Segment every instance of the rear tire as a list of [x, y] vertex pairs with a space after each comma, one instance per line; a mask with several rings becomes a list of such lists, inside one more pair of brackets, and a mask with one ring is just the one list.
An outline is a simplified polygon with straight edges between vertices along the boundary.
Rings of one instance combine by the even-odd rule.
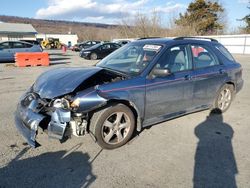
[[114, 149], [119, 147], [127, 143], [131, 137], [133, 133], [135, 126], [135, 120], [134, 115], [130, 108], [122, 104], [116, 104], [108, 106], [108, 107], [93, 114], [90, 124], [90, 133], [92, 133], [95, 137], [97, 142], [102, 148], [109, 149]]
[[222, 113], [226, 112], [229, 108], [232, 102], [234, 95], [234, 87], [233, 85], [225, 84], [220, 90], [216, 98], [213, 111], [217, 113]]

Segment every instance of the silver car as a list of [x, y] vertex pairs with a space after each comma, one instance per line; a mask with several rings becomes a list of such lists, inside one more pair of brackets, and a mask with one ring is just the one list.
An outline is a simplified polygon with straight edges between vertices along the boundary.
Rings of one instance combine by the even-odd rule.
[[14, 61], [15, 57], [15, 53], [20, 52], [41, 52], [43, 51], [40, 45], [34, 45], [30, 43], [18, 41], [7, 41], [5, 42], [0, 42], [0, 61]]

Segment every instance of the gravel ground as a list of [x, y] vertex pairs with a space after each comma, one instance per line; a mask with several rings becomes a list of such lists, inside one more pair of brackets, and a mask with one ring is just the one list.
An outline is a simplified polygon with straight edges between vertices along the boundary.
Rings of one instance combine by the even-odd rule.
[[250, 187], [250, 135], [249, 126], [250, 118], [249, 114], [250, 106], [249, 94], [250, 90], [250, 56], [244, 55], [235, 55], [236, 59], [242, 63], [245, 83], [243, 90], [238, 94], [231, 107], [223, 116], [209, 116], [209, 111], [198, 112], [159, 124], [143, 131], [126, 145], [115, 150], [102, 150], [88, 135], [82, 138], [73, 138], [62, 144], [55, 140], [48, 140], [46, 134], [39, 133], [38, 141], [43, 145], [35, 150], [28, 147], [14, 126], [13, 114], [18, 100], [21, 94], [34, 82], [38, 75], [47, 70], [67, 66], [90, 66], [97, 62], [81, 59], [76, 52], [68, 51], [65, 55], [58, 51], [49, 51], [52, 65], [48, 67], [34, 67], [20, 68], [14, 67], [12, 63], [0, 63], [0, 160], [0, 187], [81, 187], [100, 187], [104, 188], [117, 187], [222, 187]]

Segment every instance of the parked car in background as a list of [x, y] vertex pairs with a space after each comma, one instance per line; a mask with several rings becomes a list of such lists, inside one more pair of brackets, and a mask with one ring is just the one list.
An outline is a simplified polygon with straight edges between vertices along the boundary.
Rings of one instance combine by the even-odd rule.
[[101, 59], [105, 57], [114, 51], [121, 47], [121, 45], [116, 43], [106, 42], [108, 43], [103, 43], [97, 44], [91, 47], [86, 49], [82, 49], [80, 52], [80, 57], [82, 57], [86, 59], [96, 60], [97, 59]]
[[[74, 135], [80, 138], [87, 133], [91, 134], [102, 148], [113, 149], [123, 145], [129, 140], [135, 130], [139, 131], [148, 126], [173, 118], [190, 113], [207, 109], [214, 109], [220, 112], [225, 112], [230, 106], [236, 94], [243, 87], [242, 72], [242, 67], [220, 43], [214, 40], [208, 40], [188, 38], [178, 38], [174, 39], [149, 39], [132, 42], [122, 47], [99, 62], [96, 66], [85, 68], [60, 68], [43, 73], [23, 96], [19, 102], [15, 119], [17, 128], [23, 135], [29, 144], [34, 147], [38, 146], [36, 135], [38, 130], [47, 130], [49, 137], [64, 141]], [[101, 46], [110, 44], [95, 46], [95, 50]]]
[[86, 42], [79, 43], [75, 45], [72, 47], [72, 51], [82, 51], [80, 50], [85, 49], [93, 46], [97, 44], [101, 43], [101, 41], [84, 41]]
[[0, 61], [14, 61], [14, 59], [15, 53], [20, 52], [42, 52], [43, 50], [40, 45], [35, 45], [30, 43], [18, 41], [7, 41], [5, 42], [0, 42]]
[[131, 42], [131, 40], [127, 39], [128, 40], [124, 39], [120, 39], [122, 40], [118, 40], [112, 41], [119, 44], [122, 46]]

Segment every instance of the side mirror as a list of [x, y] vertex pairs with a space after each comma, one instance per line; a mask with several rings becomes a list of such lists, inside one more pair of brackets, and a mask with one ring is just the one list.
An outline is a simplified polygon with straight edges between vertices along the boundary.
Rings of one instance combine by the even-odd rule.
[[157, 68], [153, 69], [152, 75], [155, 77], [163, 77], [167, 76], [171, 74], [170, 70], [166, 68], [164, 69]]

